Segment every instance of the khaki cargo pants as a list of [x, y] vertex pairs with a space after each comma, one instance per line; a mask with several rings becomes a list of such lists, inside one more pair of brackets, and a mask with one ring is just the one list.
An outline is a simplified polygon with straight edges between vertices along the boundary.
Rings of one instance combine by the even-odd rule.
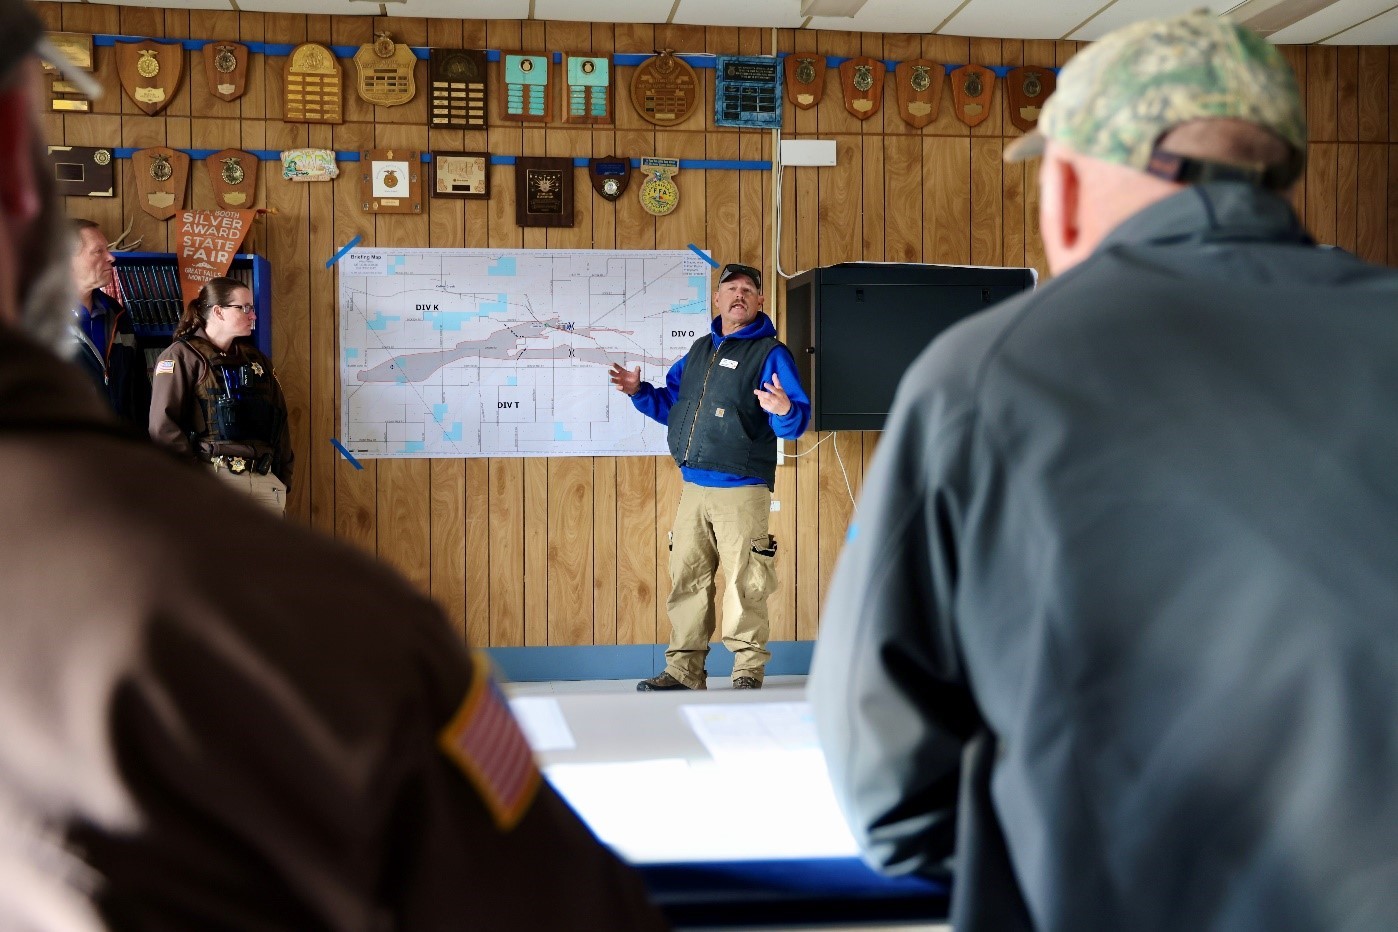
[[766, 646], [769, 635], [768, 597], [776, 588], [775, 543], [768, 533], [771, 493], [764, 485], [713, 489], [685, 482], [674, 524], [669, 565], [672, 587], [667, 606], [672, 629], [666, 667], [671, 676], [693, 689], [705, 685], [705, 662], [716, 622], [715, 573], [722, 566], [725, 582], [723, 597], [723, 642], [734, 655], [733, 677], [750, 676], [762, 681], [764, 666], [771, 656]]
[[241, 473], [233, 473], [222, 464], [216, 462], [209, 465], [219, 479], [229, 486], [237, 489], [268, 509], [280, 515], [284, 515], [287, 491], [285, 485], [273, 474], [258, 474], [248, 470]]

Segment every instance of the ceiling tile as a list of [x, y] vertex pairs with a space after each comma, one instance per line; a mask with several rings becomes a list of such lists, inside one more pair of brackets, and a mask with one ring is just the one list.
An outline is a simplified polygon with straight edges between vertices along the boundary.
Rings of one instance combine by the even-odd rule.
[[1392, 46], [1398, 45], [1398, 9], [1394, 9], [1360, 24], [1328, 40], [1325, 44]]
[[1119, 0], [1114, 4], [1109, 6], [1067, 38], [1079, 41], [1094, 41], [1114, 30], [1142, 20], [1178, 16], [1204, 7], [1216, 15], [1238, 5], [1239, 0], [1212, 0], [1206, 3], [1199, 0]]
[[[489, 19], [520, 20], [529, 18], [529, 0], [469, 0], [468, 4], [460, 0], [408, 0], [404, 3], [386, 3], [385, 7], [391, 16], [484, 20]], [[351, 9], [347, 12], [363, 14], [361, 7], [373, 8], [374, 4], [342, 0], [341, 13], [347, 5]], [[288, 0], [288, 4], [305, 2], [305, 0]], [[243, 0], [238, 0], [239, 6], [244, 6]]]
[[[787, 0], [759, 2], [752, 0], [680, 0], [673, 19], [676, 24], [722, 26], [796, 28], [801, 26], [806, 18], [799, 14], [799, 0]], [[576, 0], [552, 0], [559, 3], [571, 4]], [[667, 13], [671, 3], [665, 2]], [[623, 1], [624, 7], [632, 5]], [[537, 0], [538, 4], [542, 5], [543, 0]]]
[[1338, 0], [1330, 5], [1286, 28], [1273, 33], [1269, 39], [1279, 44], [1311, 44], [1332, 37], [1393, 8], [1393, 0]]
[[972, 0], [940, 30], [940, 34], [962, 36], [1031, 39], [1058, 39], [1065, 36], [1107, 4], [1107, 0], [1061, 0], [1052, 4], [1044, 3], [1026, 4], [1020, 0]]
[[674, 0], [586, 0], [535, 0], [533, 18], [539, 20], [582, 21], [637, 23], [662, 23], [667, 22]]
[[833, 30], [902, 33], [929, 33], [958, 7], [960, 0], [869, 0], [854, 17], [812, 17], [809, 28]]

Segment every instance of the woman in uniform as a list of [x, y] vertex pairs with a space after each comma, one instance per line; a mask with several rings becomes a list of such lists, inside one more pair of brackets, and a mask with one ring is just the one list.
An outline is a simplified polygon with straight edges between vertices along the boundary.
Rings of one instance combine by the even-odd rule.
[[284, 512], [286, 495], [291, 483], [293, 459], [285, 401], [269, 360], [246, 338], [252, 333], [257, 318], [251, 291], [238, 280], [220, 277], [210, 280], [187, 306], [174, 335], [174, 342], [161, 355], [154, 370], [148, 434], [159, 445], [209, 465], [222, 480], [236, 486], [279, 513]]

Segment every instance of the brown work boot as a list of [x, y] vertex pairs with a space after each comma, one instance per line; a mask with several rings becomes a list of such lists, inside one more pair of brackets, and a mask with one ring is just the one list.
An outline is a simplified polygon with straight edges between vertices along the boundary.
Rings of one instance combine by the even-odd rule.
[[637, 691], [656, 691], [689, 690], [690, 688], [675, 678], [667, 672], [663, 672], [655, 676], [639, 681], [637, 685]]
[[736, 690], [743, 689], [762, 689], [762, 681], [755, 677], [749, 676], [738, 676], [733, 678], [732, 683], [732, 688]]

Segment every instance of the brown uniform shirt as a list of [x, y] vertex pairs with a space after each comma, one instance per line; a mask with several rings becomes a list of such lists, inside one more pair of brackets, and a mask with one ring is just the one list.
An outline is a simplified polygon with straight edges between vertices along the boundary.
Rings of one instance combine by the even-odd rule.
[[[217, 456], [243, 457], [251, 462], [268, 455], [271, 459], [271, 470], [290, 490], [294, 461], [285, 400], [274, 374], [271, 361], [254, 346], [243, 340], [234, 341], [227, 351], [220, 351], [201, 330], [182, 341], [173, 342], [159, 357], [152, 380], [149, 432], [153, 442], [178, 454], [206, 462]], [[209, 421], [201, 398], [212, 398], [221, 390], [213, 370], [215, 366], [239, 367], [246, 364], [262, 369], [276, 414], [277, 436], [244, 442], [219, 441], [217, 430]]]
[[[531, 759], [500, 766], [485, 744], [461, 732], [493, 698], [437, 609], [388, 570], [350, 549], [270, 515], [200, 470], [185, 467], [145, 444], [122, 438], [79, 373], [17, 335], [0, 327], [0, 662], [0, 929], [462, 930], [662, 929], [634, 874], [600, 845], [533, 769]], [[529, 793], [507, 791], [515, 823], [506, 829], [463, 754], [494, 774], [496, 787], [522, 775]], [[506, 748], [522, 740], [511, 718], [492, 728]]]

